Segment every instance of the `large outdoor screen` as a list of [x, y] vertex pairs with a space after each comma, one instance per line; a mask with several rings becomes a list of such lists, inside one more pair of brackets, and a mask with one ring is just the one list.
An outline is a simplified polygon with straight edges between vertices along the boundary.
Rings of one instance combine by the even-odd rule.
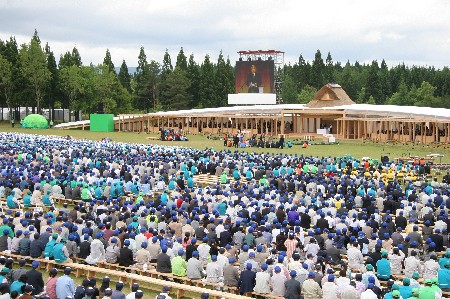
[[236, 61], [236, 93], [273, 93], [274, 71], [274, 60], [265, 61], [259, 60], [253, 61]]

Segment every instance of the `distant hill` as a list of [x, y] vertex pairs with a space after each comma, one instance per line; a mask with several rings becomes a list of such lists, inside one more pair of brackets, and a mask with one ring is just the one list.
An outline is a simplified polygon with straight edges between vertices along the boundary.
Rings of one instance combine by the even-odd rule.
[[[132, 75], [136, 72], [136, 68], [138, 67], [128, 67], [129, 74]], [[115, 70], [117, 74], [119, 73], [120, 69], [120, 67], [115, 67]]]

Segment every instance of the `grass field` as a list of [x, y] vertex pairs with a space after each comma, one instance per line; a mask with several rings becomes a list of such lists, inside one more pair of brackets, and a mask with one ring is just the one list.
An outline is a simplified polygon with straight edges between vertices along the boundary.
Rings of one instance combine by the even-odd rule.
[[[442, 163], [450, 163], [450, 145], [437, 147], [433, 145], [410, 145], [378, 143], [355, 141], [338, 141], [340, 144], [330, 145], [312, 145], [305, 149], [299, 145], [295, 145], [291, 148], [279, 149], [264, 149], [256, 148], [238, 149], [250, 152], [263, 152], [320, 156], [342, 156], [348, 154], [358, 158], [367, 157], [378, 159], [383, 155], [387, 155], [391, 159], [403, 156], [425, 156], [428, 154], [443, 154]], [[0, 124], [0, 131], [25, 133], [29, 134], [69, 136], [76, 138], [83, 138], [91, 140], [100, 140], [103, 138], [108, 137], [117, 142], [137, 143], [148, 144], [161, 144], [165, 145], [190, 147], [199, 149], [212, 148], [216, 150], [228, 149], [233, 151], [236, 149], [223, 146], [223, 141], [207, 139], [204, 135], [188, 135], [189, 142], [164, 142], [157, 140], [148, 140], [147, 137], [152, 136], [158, 136], [155, 134], [143, 134], [127, 132], [94, 132], [79, 130], [72, 130], [50, 129], [43, 130], [33, 129], [26, 129], [17, 127], [13, 128], [7, 123], [4, 122]]]

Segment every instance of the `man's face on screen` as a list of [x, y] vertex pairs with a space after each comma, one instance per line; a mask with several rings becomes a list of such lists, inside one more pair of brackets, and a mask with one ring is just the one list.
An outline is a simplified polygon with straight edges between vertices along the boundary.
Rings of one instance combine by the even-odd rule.
[[252, 73], [256, 73], [256, 66], [254, 65], [251, 66], [251, 71]]

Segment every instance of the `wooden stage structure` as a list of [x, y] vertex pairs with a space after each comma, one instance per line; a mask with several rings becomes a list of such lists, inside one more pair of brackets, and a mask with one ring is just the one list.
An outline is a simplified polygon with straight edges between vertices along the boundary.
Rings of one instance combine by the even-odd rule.
[[319, 90], [311, 102], [305, 105], [301, 104], [295, 104], [240, 106], [173, 111], [144, 114], [135, 114], [119, 115], [115, 123], [115, 130], [122, 131], [148, 133], [159, 133], [160, 128], [173, 128], [177, 130], [181, 129], [184, 134], [202, 134], [221, 135], [226, 133], [231, 134], [242, 131], [248, 137], [263, 134], [279, 137], [281, 135], [292, 138], [323, 134], [325, 129], [327, 134], [332, 134], [336, 139], [351, 140], [395, 141], [427, 144], [436, 143], [450, 143], [450, 110], [437, 108], [383, 105], [355, 104], [338, 84], [327, 84]]

